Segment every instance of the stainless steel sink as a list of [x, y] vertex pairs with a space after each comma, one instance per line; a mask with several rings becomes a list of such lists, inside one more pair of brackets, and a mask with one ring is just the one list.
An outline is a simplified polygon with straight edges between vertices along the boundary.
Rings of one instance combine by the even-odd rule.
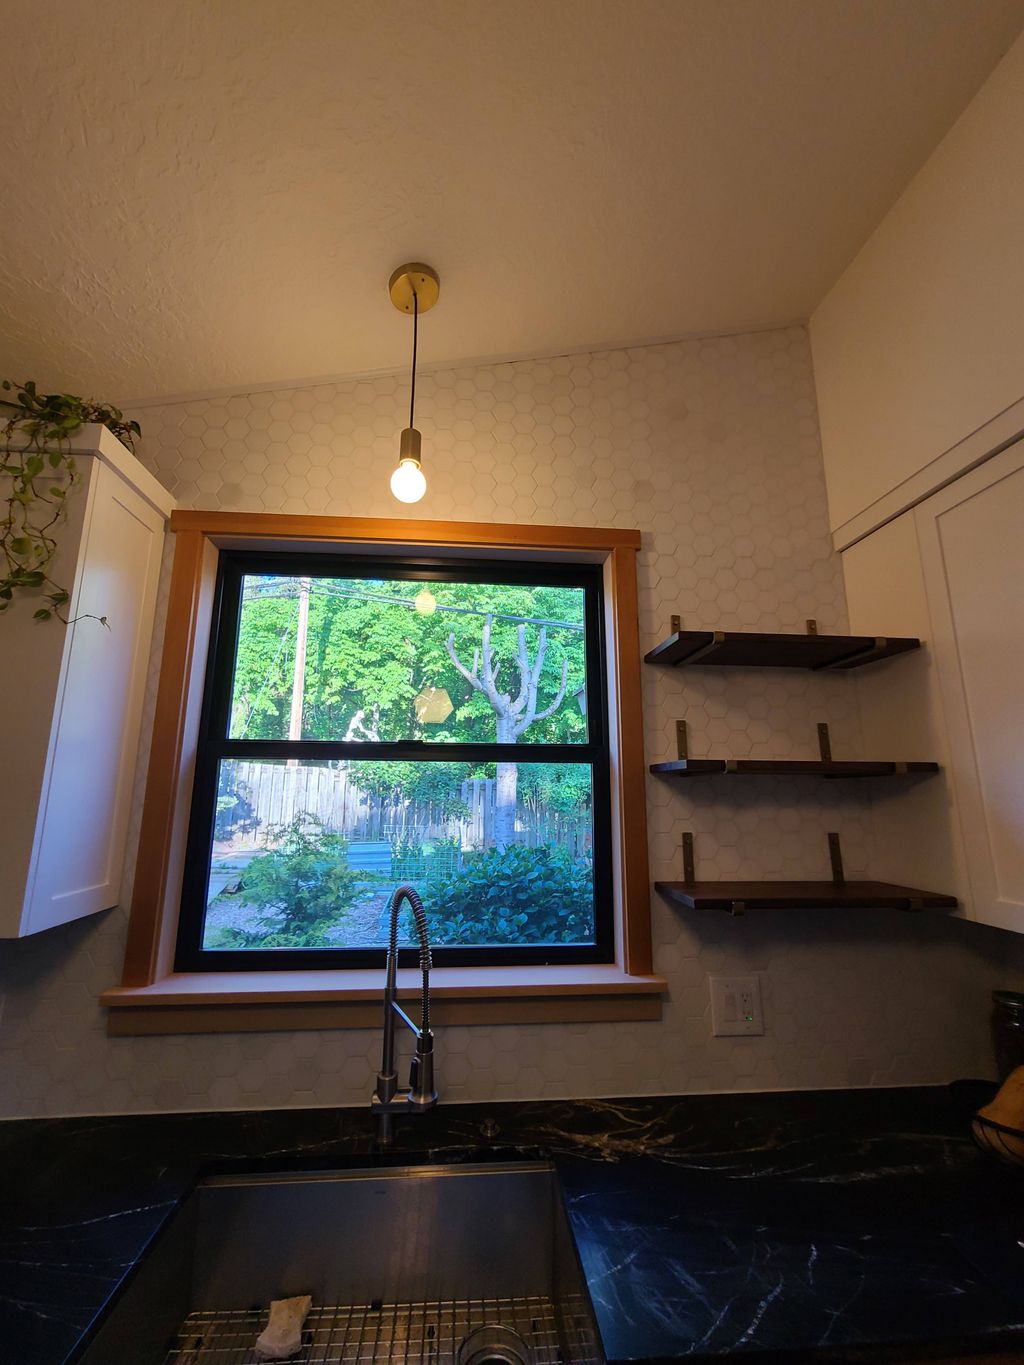
[[551, 1166], [534, 1164], [399, 1168], [214, 1179], [199, 1186], [158, 1240], [82, 1359], [94, 1365], [255, 1365], [254, 1345], [272, 1299], [311, 1293], [314, 1306], [306, 1325], [303, 1350], [292, 1359], [305, 1365], [389, 1361], [428, 1365], [548, 1365], [601, 1360], [589, 1301]]

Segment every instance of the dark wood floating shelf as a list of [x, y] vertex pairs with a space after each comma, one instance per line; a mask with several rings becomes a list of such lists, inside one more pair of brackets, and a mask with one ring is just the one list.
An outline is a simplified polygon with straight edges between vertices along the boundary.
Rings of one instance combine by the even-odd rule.
[[645, 662], [672, 666], [695, 665], [750, 667], [780, 667], [818, 669], [847, 669], [861, 666], [919, 648], [920, 639], [907, 637], [878, 637], [783, 633], [762, 633], [723, 631], [680, 631], [673, 633], [645, 655]]
[[888, 908], [900, 910], [914, 910], [956, 908], [957, 897], [882, 882], [864, 881], [826, 881], [723, 881], [655, 882], [655, 889], [673, 903], [692, 909], [724, 910], [738, 915], [748, 910], [800, 908], [836, 909], [841, 908]]
[[650, 765], [650, 772], [664, 776], [683, 777], [724, 774], [741, 775], [817, 776], [828, 778], [859, 778], [890, 777], [939, 771], [939, 763], [929, 761], [906, 762], [886, 761], [834, 760], [788, 760], [776, 759], [764, 760], [704, 758], [692, 759], [685, 758]]

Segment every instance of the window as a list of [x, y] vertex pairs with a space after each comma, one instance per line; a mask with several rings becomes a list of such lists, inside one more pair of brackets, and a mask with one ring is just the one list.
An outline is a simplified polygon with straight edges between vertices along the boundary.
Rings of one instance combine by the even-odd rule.
[[377, 965], [383, 960], [389, 894], [401, 881], [413, 883], [425, 898], [437, 966], [611, 962], [613, 949], [608, 713], [601, 569], [598, 565], [226, 552], [220, 556], [206, 684], [198, 741], [175, 966], [180, 971]]
[[[567, 943], [439, 944], [434, 1013], [438, 1026], [659, 1019], [665, 981], [652, 972], [636, 565], [640, 533], [626, 529], [362, 518], [178, 509], [171, 515], [174, 555], [122, 978], [102, 993], [109, 1032], [116, 1036], [302, 1029], [379, 1028], [383, 949], [357, 942], [318, 948], [213, 946], [215, 929], [229, 928], [227, 906], [241, 912], [244, 877], [230, 866], [231, 851], [279, 820], [281, 806], [261, 817], [252, 789], [241, 790], [231, 760], [272, 772], [272, 781], [313, 784], [362, 758], [362, 804], [386, 838], [366, 839], [392, 858], [410, 802], [400, 781], [412, 770], [436, 817], [418, 848], [398, 847], [398, 869], [415, 881], [460, 871], [443, 823], [477, 810], [498, 763], [516, 763], [516, 850], [538, 846], [537, 810], [547, 799], [556, 846], [565, 848], [573, 825], [576, 875], [593, 881], [593, 930]], [[451, 675], [453, 712], [436, 721], [441, 688], [404, 711], [406, 730], [387, 729], [390, 680], [363, 689], [369, 709], [342, 698], [317, 655], [321, 579], [328, 590], [343, 585], [414, 600], [401, 615], [410, 630], [471, 613], [415, 611], [415, 599], [425, 588], [440, 606], [453, 583], [465, 591], [573, 590], [558, 610], [514, 607], [492, 623], [495, 659], [499, 635], [508, 625], [518, 655], [518, 624], [526, 625], [529, 650], [537, 650], [540, 620], [579, 626], [564, 604], [582, 600], [584, 665], [570, 663], [560, 704], [509, 747], [498, 746], [497, 729], [456, 734], [451, 725], [488, 715], [464, 674]], [[278, 621], [268, 671], [276, 701], [252, 685], [257, 669], [236, 668], [242, 611], [293, 612], [294, 626]], [[538, 681], [538, 714], [555, 701], [562, 682], [557, 630], [547, 627], [548, 656]], [[305, 579], [309, 597], [298, 728], [292, 741], [295, 646]], [[255, 584], [246, 597], [246, 576], [294, 581], [290, 605], [271, 608]], [[345, 873], [355, 900], [371, 880], [366, 867], [349, 867], [350, 836], [345, 861], [313, 858]], [[293, 845], [288, 867], [316, 915], [315, 892]], [[392, 657], [369, 637], [359, 659], [375, 668]], [[482, 849], [459, 830], [463, 870]], [[415, 997], [419, 973], [401, 972], [398, 989]], [[458, 660], [473, 673], [473, 654], [455, 631]], [[514, 684], [515, 670], [498, 674], [502, 694]], [[324, 740], [311, 727], [327, 717], [333, 728]], [[216, 916], [207, 916], [207, 904], [225, 892]], [[254, 837], [255, 855], [274, 851]], [[268, 879], [266, 862], [248, 875]]]

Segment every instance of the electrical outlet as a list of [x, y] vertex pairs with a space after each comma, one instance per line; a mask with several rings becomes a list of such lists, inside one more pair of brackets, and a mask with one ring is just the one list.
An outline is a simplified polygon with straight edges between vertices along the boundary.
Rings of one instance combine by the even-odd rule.
[[740, 1036], [763, 1035], [765, 1031], [761, 999], [760, 978], [756, 976], [713, 976], [709, 978], [712, 1009], [712, 1031], [714, 1036]]

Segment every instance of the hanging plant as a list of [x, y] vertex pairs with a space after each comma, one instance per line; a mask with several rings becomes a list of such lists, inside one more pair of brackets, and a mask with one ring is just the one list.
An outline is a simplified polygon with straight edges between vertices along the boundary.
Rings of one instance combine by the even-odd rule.
[[22, 592], [31, 592], [46, 602], [32, 614], [38, 622], [56, 618], [69, 625], [66, 613], [70, 592], [52, 578], [49, 571], [58, 547], [55, 533], [64, 515], [66, 499], [80, 479], [71, 450], [71, 437], [85, 424], [100, 423], [134, 451], [134, 438], [141, 434], [138, 422], [126, 420], [119, 408], [67, 394], [39, 394], [33, 380], [20, 384], [4, 379], [1, 387], [15, 396], [13, 401], [1, 400], [4, 408], [14, 409], [3, 427], [4, 446], [0, 454], [0, 471], [5, 477], [0, 504], [0, 613], [8, 609]]

